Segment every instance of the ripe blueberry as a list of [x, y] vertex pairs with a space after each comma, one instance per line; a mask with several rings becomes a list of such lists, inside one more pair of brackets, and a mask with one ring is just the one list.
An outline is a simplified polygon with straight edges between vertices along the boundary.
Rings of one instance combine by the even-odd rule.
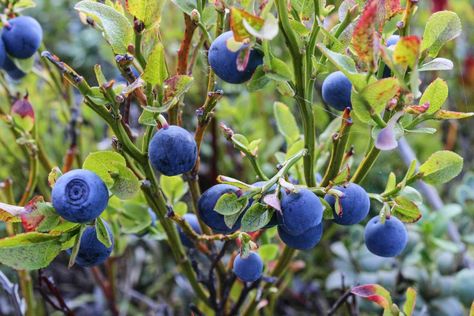
[[17, 67], [11, 59], [7, 56], [6, 56], [3, 65], [2, 63], [2, 68], [5, 70], [9, 77], [10, 77], [15, 80], [19, 80], [26, 76], [26, 73], [25, 73]]
[[0, 41], [0, 65], [3, 65], [4, 64], [7, 57], [7, 55], [3, 41]]
[[252, 49], [249, 58], [246, 68], [242, 71], [237, 70], [237, 60], [241, 51], [249, 45], [244, 44], [241, 48], [234, 52], [230, 50], [226, 42], [234, 36], [231, 30], [222, 34], [215, 39], [211, 45], [208, 56], [208, 60], [211, 67], [218, 77], [224, 81], [230, 83], [237, 84], [245, 82], [249, 80], [257, 67], [263, 63], [263, 56], [259, 51]]
[[340, 199], [340, 205], [342, 209], [342, 214], [338, 215], [335, 211], [335, 196], [328, 194], [325, 196], [325, 200], [330, 204], [333, 210], [334, 218], [334, 222], [335, 222], [341, 225], [352, 225], [361, 222], [368, 214], [370, 207], [370, 200], [368, 195], [362, 187], [354, 183], [349, 183], [348, 185], [334, 187], [344, 194]]
[[149, 158], [153, 167], [166, 176], [173, 176], [185, 173], [192, 170], [197, 160], [197, 145], [192, 135], [186, 130], [178, 126], [173, 125], [161, 128], [153, 137], [149, 146]]
[[323, 223], [320, 224], [309, 229], [303, 233], [299, 235], [294, 236], [287, 233], [282, 227], [278, 227], [278, 232], [281, 239], [285, 244], [291, 248], [302, 250], [308, 250], [315, 247], [319, 242], [322, 236], [323, 228]]
[[42, 41], [43, 33], [41, 26], [34, 18], [27, 16], [20, 16], [15, 18], [8, 20], [8, 24], [4, 26], [2, 33], [2, 39], [5, 45], [6, 50], [8, 54], [16, 58], [22, 59], [26, 59], [34, 55], [38, 49]]
[[94, 173], [90, 171], [82, 169], [77, 169], [66, 173], [58, 179], [52, 191], [52, 203], [57, 213], [70, 222], [81, 223], [86, 223], [91, 221], [99, 216], [107, 206], [109, 197], [109, 192], [104, 182]]
[[215, 232], [218, 233], [228, 234], [236, 231], [240, 228], [241, 222], [241, 217], [237, 221], [231, 229], [226, 225], [224, 220], [224, 216], [216, 212], [214, 208], [218, 200], [223, 194], [228, 193], [236, 193], [238, 190], [238, 188], [230, 185], [224, 184], [219, 184], [210, 188], [203, 193], [198, 202], [198, 209], [201, 220]]
[[[202, 234], [201, 228], [199, 224], [198, 219], [196, 215], [191, 213], [186, 213], [188, 214], [183, 215], [184, 220], [188, 223], [197, 234]], [[186, 235], [183, 231], [180, 226], [178, 226], [178, 230], [181, 241], [183, 245], [189, 248], [194, 248], [194, 244]]]
[[337, 71], [332, 73], [325, 78], [322, 85], [322, 97], [325, 102], [332, 107], [337, 110], [341, 111], [348, 107], [352, 108], [351, 99], [352, 84], [349, 80], [341, 71]]
[[248, 282], [253, 282], [261, 278], [263, 271], [263, 262], [261, 258], [258, 254], [254, 252], [250, 252], [247, 258], [243, 258], [239, 253], [235, 258], [233, 264], [233, 271], [238, 278], [243, 281]]
[[376, 255], [383, 257], [394, 257], [399, 255], [406, 247], [408, 240], [408, 236], [407, 231], [404, 225], [400, 220], [393, 216], [387, 218], [384, 224], [380, 221], [380, 216], [374, 216], [368, 223], [365, 229], [365, 243], [369, 251]]
[[287, 233], [294, 236], [301, 235], [309, 229], [320, 224], [322, 220], [323, 208], [321, 201], [319, 199], [314, 193], [307, 189], [302, 189], [298, 192], [283, 194], [281, 201], [281, 206], [282, 212], [277, 214], [279, 225]]
[[106, 261], [106, 260], [110, 255], [113, 249], [113, 237], [112, 233], [108, 224], [104, 220], [104, 224], [112, 240], [112, 246], [108, 248], [100, 241], [98, 239], [96, 234], [96, 230], [94, 226], [88, 226], [85, 230], [81, 238], [81, 241], [78, 253], [75, 262], [78, 266], [85, 267], [96, 266]]

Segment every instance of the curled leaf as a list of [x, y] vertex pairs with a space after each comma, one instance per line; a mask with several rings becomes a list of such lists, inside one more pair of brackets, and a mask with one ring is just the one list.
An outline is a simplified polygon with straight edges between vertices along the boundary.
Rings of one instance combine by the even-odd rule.
[[355, 287], [350, 291], [355, 295], [367, 299], [374, 302], [385, 309], [390, 308], [392, 303], [391, 299], [390, 294], [386, 289], [381, 286], [377, 284], [368, 284]]

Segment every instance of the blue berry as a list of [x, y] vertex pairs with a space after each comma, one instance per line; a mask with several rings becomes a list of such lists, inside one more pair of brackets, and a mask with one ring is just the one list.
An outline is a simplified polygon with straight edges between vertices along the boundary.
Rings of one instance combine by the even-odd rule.
[[7, 58], [7, 55], [3, 41], [0, 41], [0, 65], [3, 66]]
[[91, 221], [98, 217], [103, 212], [107, 206], [109, 197], [109, 192], [104, 182], [94, 173], [90, 171], [82, 169], [77, 169], [66, 173], [58, 179], [52, 191], [52, 204], [58, 214], [68, 221], [78, 223], [86, 223]]
[[149, 145], [149, 158], [152, 165], [158, 171], [167, 176], [173, 176], [185, 173], [191, 171], [197, 160], [197, 145], [192, 135], [186, 130], [178, 126], [172, 125], [160, 129], [153, 137]]
[[[184, 220], [188, 223], [197, 234], [202, 234], [202, 231], [198, 221], [198, 219], [196, 215], [191, 213], [186, 213], [188, 214], [183, 215]], [[189, 248], [194, 248], [194, 244], [192, 240], [191, 241], [183, 231], [180, 226], [178, 226], [178, 230], [181, 241], [183, 245]]]
[[238, 188], [230, 185], [224, 184], [219, 184], [210, 188], [203, 193], [198, 202], [198, 209], [201, 220], [215, 232], [218, 233], [228, 234], [236, 231], [240, 228], [241, 222], [241, 217], [237, 221], [231, 229], [226, 225], [224, 220], [224, 216], [218, 213], [214, 209], [216, 204], [218, 200], [223, 194], [232, 192], [237, 194]]
[[43, 33], [41, 26], [34, 18], [27, 16], [20, 16], [15, 18], [8, 20], [8, 24], [4, 26], [2, 33], [2, 39], [5, 45], [6, 50], [8, 54], [16, 58], [23, 59], [27, 59], [34, 55], [39, 48], [42, 41]]
[[281, 206], [282, 212], [277, 214], [279, 223], [282, 229], [289, 234], [294, 236], [301, 235], [309, 229], [320, 224], [322, 220], [323, 212], [323, 207], [321, 202], [317, 196], [314, 193], [307, 189], [302, 189], [297, 192], [287, 194], [283, 194], [281, 201]]
[[226, 82], [236, 84], [242, 83], [248, 81], [252, 76], [256, 68], [263, 63], [263, 55], [258, 51], [253, 49], [251, 50], [247, 66], [242, 72], [237, 69], [237, 60], [241, 51], [249, 45], [245, 44], [235, 52], [231, 51], [227, 46], [227, 41], [233, 37], [232, 31], [229, 31], [222, 34], [215, 39], [211, 45], [208, 55], [208, 60], [211, 67], [219, 78]]
[[81, 238], [81, 241], [78, 253], [75, 262], [78, 265], [82, 267], [89, 267], [98, 265], [106, 261], [110, 255], [113, 249], [113, 237], [112, 233], [108, 224], [104, 221], [105, 226], [112, 240], [112, 246], [108, 248], [100, 241], [98, 239], [96, 234], [96, 230], [94, 226], [88, 226], [85, 230]]
[[235, 258], [233, 264], [233, 271], [238, 278], [243, 281], [248, 282], [253, 282], [261, 278], [263, 271], [263, 262], [261, 258], [258, 254], [254, 252], [250, 252], [247, 258], [243, 258], [239, 253]]
[[352, 109], [351, 97], [352, 85], [348, 78], [340, 71], [332, 73], [325, 78], [322, 85], [322, 97], [325, 102], [332, 107], [337, 110], [341, 111], [348, 107]]
[[309, 229], [303, 233], [299, 235], [294, 236], [287, 233], [282, 227], [278, 227], [278, 232], [281, 239], [288, 247], [300, 250], [308, 250], [314, 248], [318, 244], [321, 239], [323, 231], [323, 223], [320, 224]]
[[400, 39], [400, 36], [398, 35], [391, 35], [387, 40], [386, 42], [386, 46], [389, 47], [397, 44]]
[[26, 76], [26, 73], [19, 69], [14, 63], [8, 56], [6, 56], [4, 62], [3, 61], [2, 68], [7, 72], [8, 76], [15, 80], [19, 80]]
[[344, 195], [340, 198], [340, 202], [342, 209], [342, 214], [338, 215], [335, 211], [335, 196], [328, 194], [325, 196], [325, 200], [330, 204], [333, 210], [334, 220], [337, 223], [341, 225], [352, 225], [361, 222], [368, 215], [370, 207], [370, 200], [366, 191], [360, 186], [354, 183], [349, 183], [348, 185], [335, 187], [334, 189], [341, 191]]
[[379, 216], [375, 216], [367, 223], [365, 230], [365, 243], [369, 251], [376, 255], [383, 257], [394, 257], [399, 255], [406, 247], [408, 240], [408, 236], [407, 231], [404, 225], [400, 220], [393, 216], [386, 219], [385, 223], [382, 223]]

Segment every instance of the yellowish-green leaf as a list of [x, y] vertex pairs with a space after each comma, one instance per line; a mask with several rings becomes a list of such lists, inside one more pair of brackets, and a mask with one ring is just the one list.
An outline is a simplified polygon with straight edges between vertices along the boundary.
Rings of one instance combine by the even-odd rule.
[[457, 154], [453, 152], [449, 151], [438, 151], [431, 155], [426, 162], [421, 165], [418, 171], [423, 174], [423, 180], [429, 183], [434, 184], [440, 184], [445, 183], [449, 181], [455, 177], [462, 171], [463, 163], [463, 158]]
[[158, 43], [154, 48], [150, 55], [148, 56], [147, 65], [142, 78], [149, 83], [153, 85], [161, 85], [165, 81], [168, 76], [168, 74], [166, 62], [164, 49], [162, 44]]
[[430, 105], [426, 113], [428, 114], [432, 114], [439, 110], [442, 106], [446, 100], [448, 96], [448, 88], [447, 83], [443, 79], [438, 78], [432, 82], [426, 89], [423, 94], [420, 100], [419, 104], [424, 104], [428, 101]]

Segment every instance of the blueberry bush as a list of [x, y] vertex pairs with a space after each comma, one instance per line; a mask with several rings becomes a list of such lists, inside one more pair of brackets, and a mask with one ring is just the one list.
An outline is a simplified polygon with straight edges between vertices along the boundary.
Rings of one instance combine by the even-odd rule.
[[469, 103], [474, 85], [473, 9], [469, 1], [365, 0], [281, 0], [253, 1], [157, 0], [55, 1], [1, 0], [2, 29], [0, 47], [0, 314], [10, 315], [132, 315], [474, 315], [474, 187], [471, 118]]

